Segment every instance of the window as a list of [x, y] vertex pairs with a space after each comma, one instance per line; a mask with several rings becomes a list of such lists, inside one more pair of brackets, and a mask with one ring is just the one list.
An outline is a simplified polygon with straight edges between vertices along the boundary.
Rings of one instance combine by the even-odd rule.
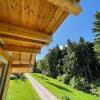
[[7, 68], [7, 64], [4, 60], [3, 62], [3, 59], [0, 59], [0, 93], [1, 93], [4, 80], [6, 73]]

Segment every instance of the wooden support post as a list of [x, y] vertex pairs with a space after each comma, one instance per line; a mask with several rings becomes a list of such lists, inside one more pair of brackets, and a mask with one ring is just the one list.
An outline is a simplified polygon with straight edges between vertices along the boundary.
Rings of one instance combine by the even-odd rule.
[[0, 86], [0, 100], [6, 100], [7, 91], [8, 89], [9, 83], [11, 72], [11, 56], [1, 48], [0, 49], [0, 53], [1, 61], [4, 63], [2, 67], [3, 67], [4, 70], [2, 72], [2, 77], [1, 75], [2, 78]]
[[4, 77], [3, 85], [2, 90], [0, 96], [0, 100], [6, 100], [8, 88], [9, 86], [10, 77], [11, 73], [11, 58], [8, 63], [7, 69]]

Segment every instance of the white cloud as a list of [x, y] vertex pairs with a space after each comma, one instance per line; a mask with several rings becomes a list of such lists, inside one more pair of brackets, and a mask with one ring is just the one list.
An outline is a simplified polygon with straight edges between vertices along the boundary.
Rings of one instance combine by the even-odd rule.
[[64, 46], [59, 46], [60, 49], [63, 50]]

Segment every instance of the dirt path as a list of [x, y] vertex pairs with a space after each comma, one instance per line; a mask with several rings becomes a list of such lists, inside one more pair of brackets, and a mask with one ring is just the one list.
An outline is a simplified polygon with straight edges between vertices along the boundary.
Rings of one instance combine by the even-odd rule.
[[44, 87], [35, 79], [29, 74], [25, 74], [25, 75], [28, 79], [32, 85], [32, 86], [37, 92], [41, 99], [42, 100], [57, 100], [57, 97], [55, 96], [49, 91]]

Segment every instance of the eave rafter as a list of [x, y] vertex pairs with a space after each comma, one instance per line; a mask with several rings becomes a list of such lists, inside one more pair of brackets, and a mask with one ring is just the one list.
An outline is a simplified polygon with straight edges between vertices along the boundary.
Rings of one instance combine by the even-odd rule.
[[48, 35], [48, 34], [36, 31], [31, 30], [16, 26], [6, 23], [0, 22], [0, 33], [1, 35], [5, 35], [12, 36], [18, 38], [28, 39], [32, 41], [33, 39], [33, 41], [37, 41], [46, 43], [50, 43], [51, 41], [51, 36]]
[[22, 46], [10, 45], [6, 44], [8, 45], [5, 44], [3, 47], [4, 50], [11, 51], [23, 52], [34, 53], [39, 53], [40, 51], [40, 49], [32, 48]]
[[[0, 37], [4, 44], [8, 43], [7, 42], [11, 43], [10, 44], [14, 43], [13, 44], [17, 46], [17, 45], [28, 46], [34, 47], [35, 46], [39, 47], [43, 47], [44, 43], [43, 43], [36, 41], [30, 41], [26, 40], [22, 39], [24, 40], [20, 39], [15, 39], [7, 37]], [[1, 35], [0, 34], [0, 36], [1, 36]], [[5, 42], [6, 42], [6, 43], [5, 43]]]
[[76, 15], [79, 15], [81, 11], [81, 6], [80, 8], [79, 1], [81, 0], [47, 0], [47, 1], [56, 6], [60, 7], [65, 10], [65, 11], [70, 12]]

